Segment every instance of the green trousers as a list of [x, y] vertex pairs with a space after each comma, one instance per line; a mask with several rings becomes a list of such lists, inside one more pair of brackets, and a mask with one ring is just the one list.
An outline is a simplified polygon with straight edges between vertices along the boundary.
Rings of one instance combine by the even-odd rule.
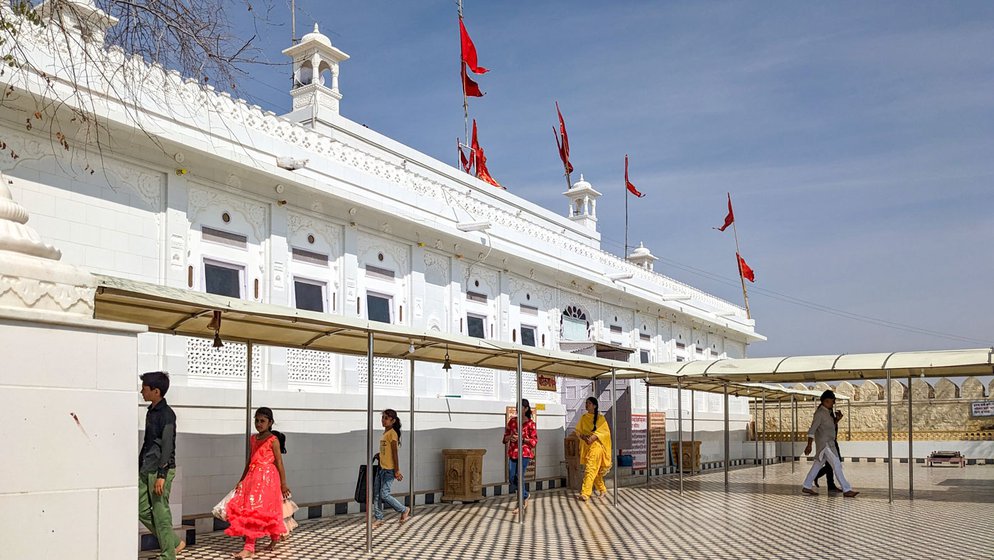
[[156, 472], [148, 473], [139, 473], [139, 482], [138, 486], [139, 498], [139, 520], [158, 540], [161, 551], [159, 559], [164, 560], [176, 560], [175, 548], [179, 543], [179, 539], [175, 534], [172, 527], [172, 518], [169, 503], [171, 484], [175, 475], [175, 469], [170, 469], [167, 474], [163, 492], [161, 496], [155, 494], [154, 490], [157, 476]]

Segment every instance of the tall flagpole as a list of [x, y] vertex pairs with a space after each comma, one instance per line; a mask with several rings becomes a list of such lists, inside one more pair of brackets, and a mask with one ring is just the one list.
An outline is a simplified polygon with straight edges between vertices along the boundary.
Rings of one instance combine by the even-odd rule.
[[[297, 41], [295, 29], [295, 17], [296, 13], [295, 6], [295, 0], [291, 0], [291, 46], [297, 45]], [[296, 78], [293, 66], [291, 64], [291, 90], [296, 86]]]
[[732, 224], [736, 247], [736, 262], [739, 273], [744, 299], [745, 308], [747, 313], [747, 319], [751, 319], [748, 297], [744, 277], [740, 260], [740, 254], [739, 243], [737, 235], [737, 228], [734, 218]]
[[[466, 90], [466, 80], [462, 50], [462, 37], [460, 34], [460, 48], [459, 63], [461, 84], [463, 93], [464, 125], [464, 137], [469, 143], [468, 114], [468, 100]], [[458, 12], [458, 18], [460, 23], [463, 21], [463, 11], [462, 0], [457, 0]]]
[[[625, 239], [624, 248], [623, 259], [627, 260], [628, 254], [628, 236], [629, 224], [628, 198], [629, 192], [627, 175], [626, 180], [624, 185], [625, 193]], [[626, 166], [627, 164], [627, 155], [626, 157]]]

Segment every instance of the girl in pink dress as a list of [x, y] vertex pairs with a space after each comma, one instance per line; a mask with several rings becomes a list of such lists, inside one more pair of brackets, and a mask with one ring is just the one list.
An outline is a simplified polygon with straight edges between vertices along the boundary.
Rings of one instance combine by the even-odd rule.
[[283, 517], [283, 500], [291, 495], [286, 480], [281, 454], [286, 452], [284, 434], [271, 429], [274, 423], [272, 410], [264, 406], [255, 412], [255, 424], [258, 434], [252, 439], [250, 458], [233, 496], [226, 506], [227, 518], [230, 525], [225, 531], [229, 536], [244, 537], [244, 549], [233, 556], [237, 558], [247, 558], [254, 555], [256, 539], [267, 535], [271, 538], [270, 550], [274, 549], [280, 538], [287, 530]]

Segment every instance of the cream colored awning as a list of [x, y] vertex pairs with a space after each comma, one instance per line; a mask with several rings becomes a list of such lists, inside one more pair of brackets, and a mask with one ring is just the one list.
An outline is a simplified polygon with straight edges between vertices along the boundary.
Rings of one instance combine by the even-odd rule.
[[639, 366], [593, 357], [459, 335], [419, 330], [401, 326], [242, 300], [114, 277], [98, 275], [98, 287], [95, 299], [95, 318], [146, 325], [153, 332], [205, 338], [212, 338], [215, 332], [207, 327], [215, 310], [222, 312], [220, 335], [222, 340], [254, 343], [264, 345], [310, 349], [350, 355], [367, 355], [369, 333], [374, 334], [374, 356], [403, 358], [443, 364], [447, 353], [452, 364], [477, 366], [505, 370], [516, 370], [518, 353], [522, 356], [523, 371], [583, 379], [594, 379], [616, 368], [633, 368], [644, 376], [648, 373]]
[[[822, 391], [787, 388], [777, 385], [728, 381], [728, 392], [730, 396], [754, 398], [759, 399], [765, 397], [767, 401], [789, 401], [792, 397], [798, 400], [807, 400], [819, 398]], [[726, 382], [722, 380], [690, 375], [679, 375], [679, 386], [684, 390], [723, 394]], [[677, 383], [668, 376], [650, 374], [647, 381], [650, 386], [677, 388]], [[636, 378], [645, 380], [645, 376], [640, 376], [635, 372], [626, 372], [618, 378], [631, 379]], [[665, 368], [672, 364], [657, 364], [653, 367], [660, 367]], [[844, 400], [849, 398], [841, 395], [837, 399]]]
[[[374, 356], [443, 363], [447, 354], [452, 365], [467, 365], [513, 371], [517, 369], [517, 355], [522, 355], [522, 371], [587, 380], [610, 377], [612, 369], [619, 379], [642, 379], [654, 386], [676, 387], [681, 377], [684, 389], [720, 393], [724, 391], [724, 382], [669, 371], [670, 366], [685, 364], [635, 364], [553, 350], [418, 329], [237, 299], [109, 276], [97, 275], [98, 285], [95, 301], [95, 318], [146, 325], [151, 332], [206, 338], [214, 337], [214, 331], [208, 327], [214, 311], [221, 311], [220, 337], [226, 341], [251, 342], [262, 345], [311, 349], [347, 355], [367, 355], [369, 333], [374, 334]], [[756, 396], [763, 392], [747, 383], [729, 382], [730, 396]], [[770, 387], [766, 389], [768, 399], [789, 399], [795, 390]]]
[[902, 379], [910, 376], [942, 377], [953, 376], [981, 376], [994, 374], [994, 349], [990, 348], [930, 351], [763, 358], [729, 359], [657, 364], [660, 374], [694, 377], [713, 381], [786, 383], [872, 379], [886, 378], [888, 370], [892, 378]]

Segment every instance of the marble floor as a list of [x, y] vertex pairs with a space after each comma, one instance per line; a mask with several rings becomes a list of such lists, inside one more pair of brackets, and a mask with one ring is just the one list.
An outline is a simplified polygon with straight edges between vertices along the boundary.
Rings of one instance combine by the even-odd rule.
[[[485, 559], [490, 558], [565, 559], [740, 559], [807, 558], [902, 559], [947, 557], [964, 558], [994, 558], [994, 466], [928, 468], [915, 464], [915, 500], [907, 499], [908, 464], [894, 464], [895, 488], [894, 503], [888, 503], [886, 464], [845, 463], [846, 476], [861, 494], [851, 500], [836, 494], [803, 495], [799, 492], [807, 464], [798, 463], [793, 473], [788, 462], [767, 467], [765, 480], [760, 466], [732, 470], [727, 493], [721, 471], [686, 477], [682, 496], [675, 475], [653, 480], [651, 488], [640, 485], [620, 488], [617, 508], [608, 499], [581, 504], [570, 491], [556, 490], [534, 493], [522, 524], [516, 523], [510, 498], [492, 498], [479, 504], [446, 504], [420, 507], [410, 522], [400, 526], [394, 513], [387, 517], [388, 524], [374, 532], [375, 558]], [[365, 558], [365, 515], [359, 514], [304, 522], [276, 551], [256, 553], [259, 559], [297, 559]], [[219, 533], [202, 536], [178, 558], [185, 560], [225, 559], [241, 548], [239, 541]]]

